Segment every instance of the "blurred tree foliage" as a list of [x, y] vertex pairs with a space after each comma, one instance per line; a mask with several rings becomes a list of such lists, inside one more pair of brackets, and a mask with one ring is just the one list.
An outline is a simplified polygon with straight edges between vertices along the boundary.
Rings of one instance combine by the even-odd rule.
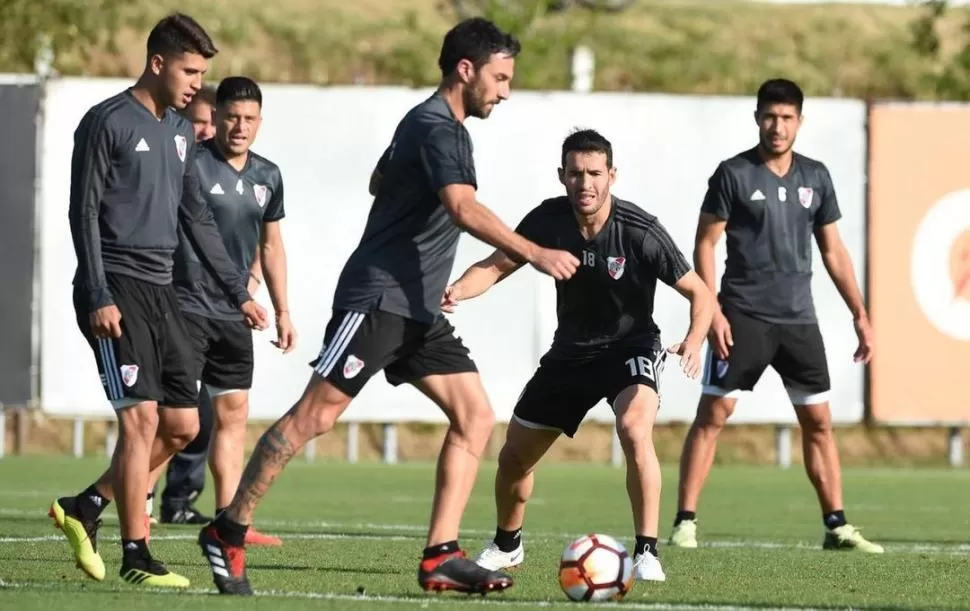
[[960, 36], [957, 49], [947, 51], [942, 43], [940, 32], [940, 24], [947, 12], [955, 10], [947, 0], [926, 0], [921, 4], [925, 12], [911, 24], [910, 31], [912, 36], [911, 47], [919, 56], [931, 66], [926, 75], [925, 88], [934, 92], [936, 98], [952, 100], [970, 100], [970, 11], [959, 9], [965, 17], [960, 27]]
[[0, 0], [0, 60], [7, 70], [33, 72], [36, 61], [52, 54], [55, 59], [62, 51], [72, 51], [86, 57], [89, 50], [96, 47], [101, 47], [114, 52], [114, 35], [120, 28], [123, 10], [133, 5], [133, 0], [22, 0]]

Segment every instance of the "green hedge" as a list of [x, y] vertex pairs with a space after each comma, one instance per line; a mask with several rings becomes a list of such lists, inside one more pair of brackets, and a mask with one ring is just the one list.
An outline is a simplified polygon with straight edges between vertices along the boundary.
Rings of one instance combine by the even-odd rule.
[[[518, 34], [526, 44], [517, 68], [516, 87], [530, 89], [564, 89], [569, 87], [569, 56], [575, 44], [589, 45], [596, 56], [596, 89], [611, 90], [717, 94], [750, 94], [764, 78], [781, 75], [798, 80], [810, 95], [924, 99], [970, 99], [970, 13], [938, 1], [904, 8], [838, 5], [770, 5], [730, 1], [686, 2], [643, 0], [618, 16], [574, 8], [564, 13], [545, 13], [542, 0], [521, 0], [527, 7], [519, 12], [500, 8], [501, 0], [479, 0], [484, 12]], [[437, 81], [436, 62], [441, 36], [457, 17], [434, 0], [356, 0], [276, 0], [268, 4], [254, 0], [209, 0], [191, 11], [213, 35], [221, 51], [211, 69], [212, 78], [241, 72], [263, 81], [332, 84], [362, 83], [425, 86]], [[0, 71], [31, 71], [43, 31], [56, 52], [55, 66], [60, 73], [134, 77], [144, 60], [143, 39], [155, 20], [182, 3], [166, 0], [3, 0], [5, 14], [0, 27]]]

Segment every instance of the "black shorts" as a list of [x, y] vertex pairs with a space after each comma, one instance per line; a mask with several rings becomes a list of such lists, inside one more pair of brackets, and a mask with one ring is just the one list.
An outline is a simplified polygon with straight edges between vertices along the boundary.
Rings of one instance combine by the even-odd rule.
[[709, 347], [702, 380], [705, 394], [727, 396], [735, 391], [752, 390], [769, 364], [779, 374], [794, 404], [804, 405], [827, 402], [830, 389], [830, 378], [822, 335], [817, 324], [782, 324], [763, 321], [725, 307], [724, 312], [731, 327], [734, 344], [726, 361], [719, 360]]
[[248, 390], [252, 386], [254, 363], [254, 356], [252, 330], [242, 321], [215, 319], [191, 313], [184, 313], [189, 333], [192, 337], [195, 356], [194, 364], [198, 379], [210, 387], [210, 394], [215, 388], [222, 391], [231, 390]]
[[656, 341], [639, 346], [618, 346], [594, 357], [586, 358], [566, 358], [550, 352], [543, 356], [537, 370], [527, 383], [513, 411], [513, 418], [526, 427], [560, 430], [570, 437], [574, 436], [589, 410], [605, 398], [611, 406], [615, 399], [623, 390], [633, 385], [645, 385], [659, 394], [659, 380], [667, 354]]
[[173, 285], [156, 285], [129, 276], [109, 273], [106, 277], [108, 287], [121, 314], [121, 338], [96, 339], [91, 330], [85, 295], [75, 289], [74, 300], [78, 326], [94, 352], [101, 380], [108, 398], [117, 409], [140, 401], [154, 401], [168, 407], [195, 407], [198, 403], [197, 377], [194, 373], [192, 347], [185, 321], [179, 309]]
[[453, 327], [443, 315], [433, 323], [424, 323], [379, 310], [367, 313], [335, 310], [327, 326], [320, 354], [311, 364], [317, 374], [351, 397], [356, 396], [372, 376], [383, 369], [388, 382], [395, 386], [431, 375], [477, 372], [477, 368], [460, 338], [455, 336]]

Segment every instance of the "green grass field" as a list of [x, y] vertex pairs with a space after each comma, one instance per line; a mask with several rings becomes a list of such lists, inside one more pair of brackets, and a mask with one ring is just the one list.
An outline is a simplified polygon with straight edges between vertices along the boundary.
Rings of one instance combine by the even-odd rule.
[[[63, 609], [246, 609], [259, 607], [278, 609], [441, 609], [489, 607], [574, 609], [559, 589], [556, 576], [558, 556], [571, 538], [590, 531], [609, 533], [632, 545], [623, 470], [603, 466], [551, 465], [540, 470], [524, 533], [527, 556], [511, 590], [488, 598], [423, 594], [416, 585], [416, 571], [429, 510], [433, 467], [426, 464], [386, 465], [294, 462], [279, 480], [256, 517], [263, 530], [284, 536], [285, 546], [279, 549], [250, 549], [249, 576], [260, 597], [245, 599], [217, 597], [195, 543], [196, 527], [156, 526], [151, 544], [155, 554], [193, 581], [190, 592], [142, 592], [120, 581], [117, 521], [112, 507], [106, 512], [101, 549], [109, 574], [103, 583], [92, 582], [73, 566], [68, 547], [45, 515], [53, 497], [80, 489], [103, 467], [103, 459], [37, 458], [0, 459], [0, 609], [23, 611]], [[801, 469], [726, 467], [713, 471], [700, 512], [701, 549], [689, 551], [660, 546], [669, 581], [663, 584], [639, 584], [619, 606], [632, 609], [840, 608], [943, 609], [970, 608], [970, 470], [850, 470], [845, 473], [848, 517], [872, 539], [887, 545], [883, 556], [821, 551], [821, 522], [813, 494]], [[485, 464], [463, 525], [462, 544], [474, 554], [495, 528], [491, 489], [495, 464]], [[665, 465], [661, 537], [667, 537], [675, 508], [676, 466]], [[199, 507], [211, 511], [212, 501], [207, 491]]]

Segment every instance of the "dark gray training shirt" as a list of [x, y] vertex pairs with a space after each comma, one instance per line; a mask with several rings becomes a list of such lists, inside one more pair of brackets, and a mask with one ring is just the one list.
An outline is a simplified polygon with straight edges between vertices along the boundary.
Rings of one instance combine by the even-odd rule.
[[[195, 166], [205, 199], [212, 211], [227, 252], [239, 273], [248, 275], [260, 241], [263, 223], [280, 221], [284, 217], [283, 186], [281, 174], [276, 164], [251, 151], [242, 170], [238, 171], [223, 157], [214, 139], [198, 144]], [[181, 238], [176, 254], [173, 273], [175, 286], [182, 310], [207, 317], [226, 320], [240, 320], [242, 315], [226, 296], [210, 272], [202, 265], [191, 243]], [[180, 238], [185, 237], [180, 229]]]
[[466, 128], [458, 121], [441, 95], [436, 93], [407, 113], [397, 127], [390, 145], [377, 164], [383, 177], [368, 217], [361, 241], [344, 266], [335, 291], [333, 308], [365, 312], [377, 309], [422, 322], [433, 322], [440, 314], [440, 301], [451, 274], [460, 232], [439, 198], [438, 191], [449, 184], [467, 184], [477, 188], [471, 141]]
[[71, 172], [69, 219], [78, 263], [74, 281], [77, 290], [86, 292], [89, 311], [115, 303], [106, 283], [105, 272], [130, 276], [157, 285], [166, 285], [172, 282], [173, 256], [179, 240], [177, 228], [180, 222], [206, 262], [215, 272], [225, 290], [240, 304], [249, 300], [245, 276], [241, 275], [226, 255], [210, 210], [204, 203], [192, 161], [196, 150], [191, 124], [170, 108], [160, 121], [128, 89], [94, 106], [85, 114], [76, 130]]
[[796, 324], [810, 324], [816, 322], [811, 286], [812, 270], [812, 237], [815, 229], [838, 220], [841, 216], [833, 184], [826, 166], [820, 162], [796, 153], [788, 174], [781, 178], [768, 169], [755, 148], [720, 163], [710, 180], [701, 211], [726, 220], [727, 260], [721, 284], [720, 301], [725, 306], [769, 322]]
[[580, 267], [570, 279], [556, 282], [558, 326], [553, 341], [552, 352], [565, 356], [595, 355], [602, 348], [629, 343], [659, 343], [660, 331], [653, 319], [655, 291], [658, 279], [671, 287], [690, 270], [689, 264], [658, 219], [632, 203], [613, 197], [610, 215], [605, 225], [593, 239], [587, 241], [581, 233], [570, 202], [563, 196], [546, 200], [524, 217], [515, 231], [542, 247], [567, 250], [580, 260]]

